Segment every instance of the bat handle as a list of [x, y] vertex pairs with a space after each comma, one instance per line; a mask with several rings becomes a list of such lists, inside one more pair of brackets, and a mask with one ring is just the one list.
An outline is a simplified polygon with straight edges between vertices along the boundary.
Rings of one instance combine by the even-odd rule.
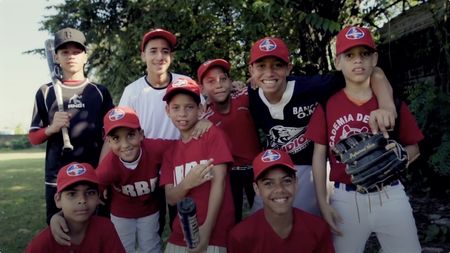
[[65, 127], [60, 130], [62, 130], [63, 142], [64, 143], [63, 148], [64, 150], [67, 149], [73, 150], [74, 148], [70, 141], [69, 135], [68, 133], [68, 129]]

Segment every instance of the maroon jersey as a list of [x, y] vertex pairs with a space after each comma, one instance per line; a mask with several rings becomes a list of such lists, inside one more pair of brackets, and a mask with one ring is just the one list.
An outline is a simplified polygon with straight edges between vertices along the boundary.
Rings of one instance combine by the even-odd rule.
[[81, 252], [112, 253], [110, 252], [121, 253], [125, 253], [125, 251], [114, 227], [110, 220], [104, 217], [92, 216], [90, 220], [83, 240], [80, 245], [62, 246], [56, 242], [51, 233], [50, 226], [43, 230], [36, 236], [33, 239], [26, 248], [25, 253], [56, 253]]
[[[321, 106], [317, 107], [311, 119], [306, 135], [307, 138], [317, 143], [332, 147], [341, 140], [353, 134], [363, 132], [370, 132], [369, 124], [370, 112], [378, 108], [378, 103], [375, 96], [363, 104], [359, 106], [353, 103], [347, 96], [343, 90], [341, 90], [329, 99], [326, 105], [326, 113]], [[425, 137], [420, 130], [414, 117], [409, 110], [406, 104], [402, 102], [399, 115], [400, 119], [399, 121], [398, 142], [404, 146], [416, 144]], [[329, 153], [331, 169], [330, 180], [347, 184], [351, 184], [350, 176], [345, 173], [345, 165], [336, 161], [329, 148]]]
[[331, 253], [335, 251], [332, 243], [331, 234], [328, 225], [320, 218], [293, 207], [293, 220], [292, 229], [289, 235], [284, 239], [279, 237], [268, 222], [265, 217], [263, 209], [258, 211], [234, 227], [230, 233], [229, 237], [229, 241], [227, 249], [229, 253], [261, 253], [284, 252], [311, 253]]
[[159, 169], [162, 162], [162, 157], [164, 152], [175, 142], [173, 141], [158, 139], [143, 139], [141, 147], [141, 156], [138, 164], [135, 169], [130, 169], [126, 168], [118, 156], [111, 151], [107, 155], [100, 163], [96, 170], [100, 183], [107, 186], [112, 185], [111, 198], [111, 213], [117, 217], [128, 218], [137, 218], [147, 216], [157, 212], [159, 210], [158, 205], [158, 199], [153, 194], [158, 181]]
[[[165, 155], [161, 172], [161, 185], [172, 184], [175, 186], [179, 184], [189, 172], [194, 167], [199, 164], [206, 163], [210, 158], [214, 158], [214, 164], [231, 164], [233, 161], [229, 147], [228, 140], [223, 132], [213, 125], [202, 137], [197, 140], [193, 139], [186, 143], [178, 140]], [[209, 245], [225, 247], [228, 234], [234, 224], [234, 210], [228, 174], [226, 175], [225, 188], [224, 196], [218, 216], [209, 241]], [[197, 216], [200, 225], [204, 223], [207, 215], [209, 199], [212, 182], [208, 181], [190, 190], [186, 196], [192, 198], [196, 204]], [[173, 224], [172, 231], [168, 241], [173, 244], [186, 247], [179, 218], [177, 215]]]
[[224, 131], [228, 136], [231, 142], [231, 150], [234, 160], [234, 165], [239, 166], [249, 165], [261, 150], [260, 144], [258, 139], [257, 132], [250, 114], [249, 107], [249, 98], [247, 89], [231, 94], [231, 104], [229, 112], [224, 114], [217, 111], [215, 107], [214, 103], [209, 104], [206, 113], [205, 118], [209, 120]]

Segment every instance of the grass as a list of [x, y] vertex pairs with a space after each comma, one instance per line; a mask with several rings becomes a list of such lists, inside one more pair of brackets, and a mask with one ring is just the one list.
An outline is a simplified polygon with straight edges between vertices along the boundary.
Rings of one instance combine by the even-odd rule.
[[45, 221], [44, 178], [44, 158], [29, 158], [29, 152], [37, 152], [34, 150], [26, 150], [16, 154], [9, 153], [0, 153], [0, 251], [2, 253], [6, 253], [23, 252], [28, 242], [32, 239], [34, 235], [46, 226]]

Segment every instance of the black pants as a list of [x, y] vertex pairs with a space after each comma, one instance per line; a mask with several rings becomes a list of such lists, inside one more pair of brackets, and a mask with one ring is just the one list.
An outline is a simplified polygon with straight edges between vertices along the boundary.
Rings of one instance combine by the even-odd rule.
[[251, 168], [244, 170], [230, 170], [230, 180], [233, 199], [235, 210], [235, 222], [237, 223], [242, 220], [243, 204], [243, 195], [244, 191], [245, 191], [249, 205], [252, 207], [254, 200], [255, 193], [253, 187], [253, 170]]

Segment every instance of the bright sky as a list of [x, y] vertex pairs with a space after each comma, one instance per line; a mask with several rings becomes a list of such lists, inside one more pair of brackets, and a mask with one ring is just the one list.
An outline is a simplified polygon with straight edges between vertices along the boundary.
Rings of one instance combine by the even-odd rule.
[[1, 79], [0, 102], [0, 130], [9, 129], [13, 129], [20, 124], [27, 132], [28, 130], [32, 114], [34, 97], [37, 90], [41, 85], [50, 81], [49, 72], [45, 58], [37, 55], [28, 55], [22, 53], [25, 51], [44, 47], [44, 40], [52, 37], [49, 33], [38, 30], [44, 15], [53, 14], [44, 7], [62, 2], [62, 0], [0, 0], [0, 75]]

